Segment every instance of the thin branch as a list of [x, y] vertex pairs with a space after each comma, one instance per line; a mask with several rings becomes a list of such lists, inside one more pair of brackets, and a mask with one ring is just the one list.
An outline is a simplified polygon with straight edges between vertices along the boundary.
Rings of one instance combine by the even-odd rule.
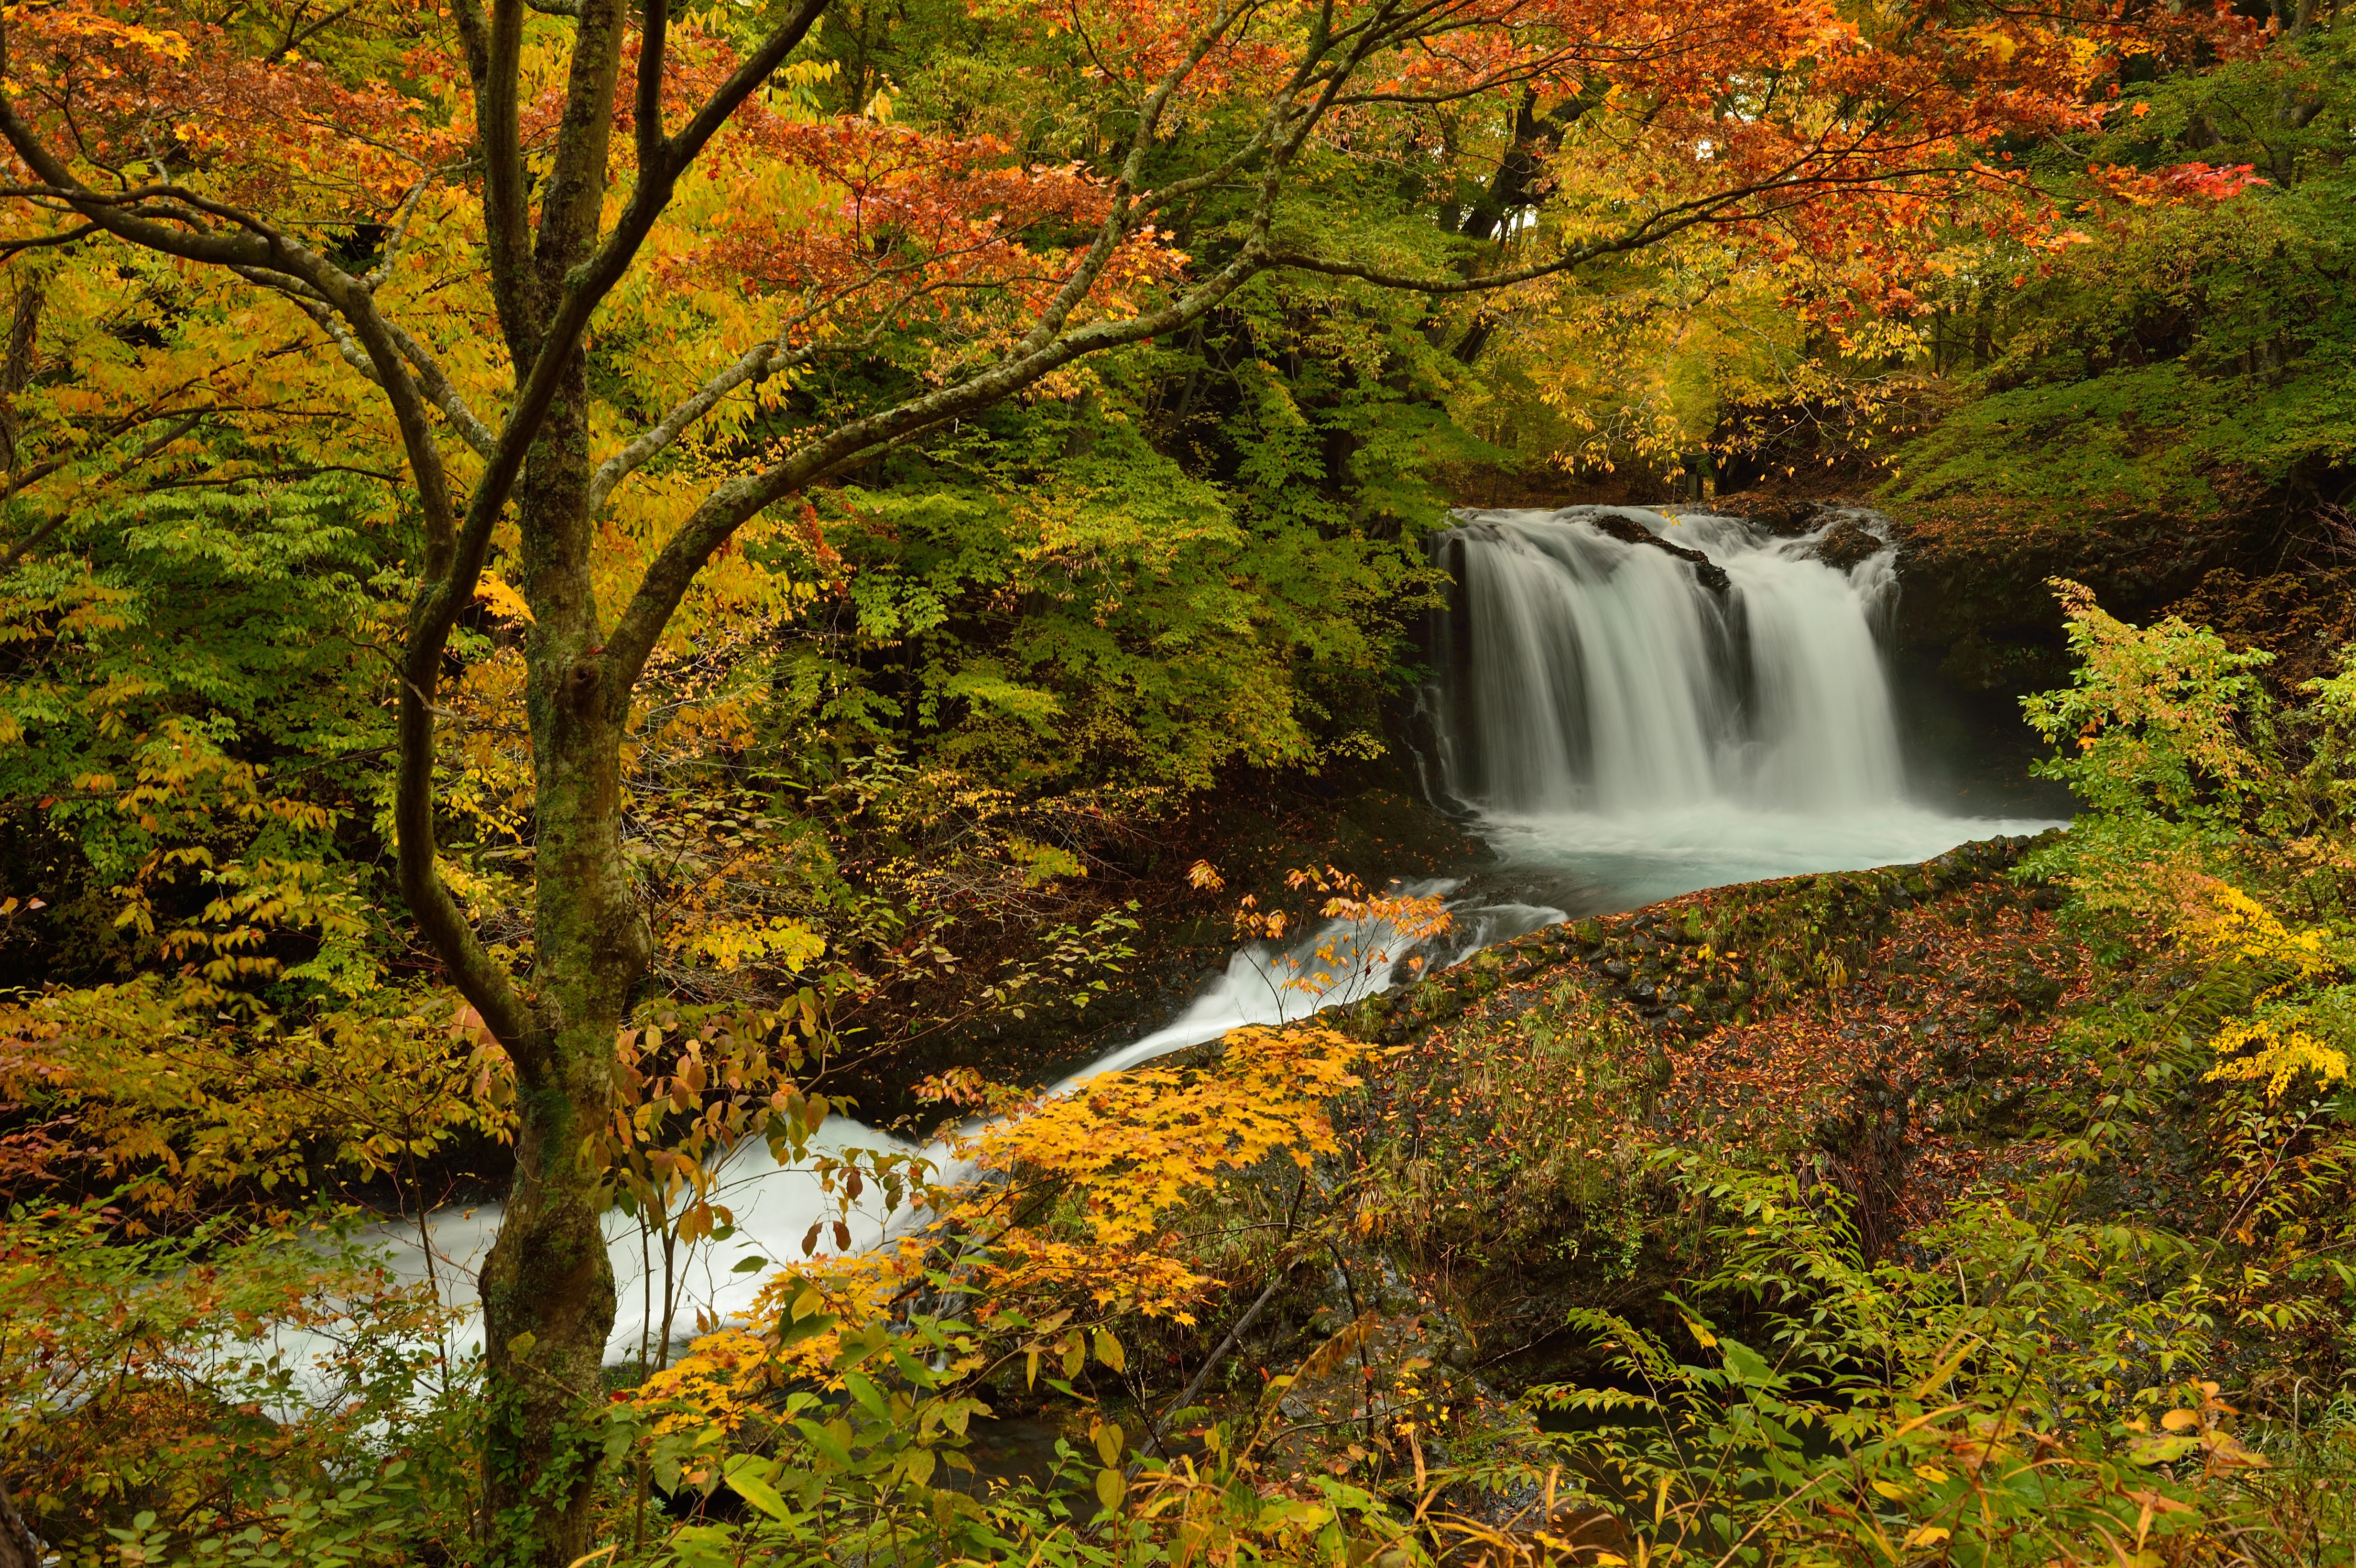
[[1165, 1455], [1162, 1428], [1171, 1413], [1191, 1406], [1212, 1375], [1242, 1338], [1285, 1282], [1288, 1269], [1280, 1264], [1257, 1300], [1240, 1316], [1187, 1386], [1149, 1427], [1147, 1445], [1140, 1445], [1141, 1458], [1132, 1466], [1127, 1478], [1133, 1481], [1142, 1464], [1142, 1449], [1148, 1445]]
[[389, 230], [379, 262], [359, 279], [360, 286], [372, 293], [389, 279], [391, 268], [407, 236], [408, 225], [420, 200], [434, 181], [430, 177], [416, 182], [403, 197], [388, 226]]
[[[122, 479], [133, 470], [165, 450], [200, 423], [211, 411], [206, 410], [188, 414], [168, 431], [145, 444], [108, 475], [108, 483]], [[60, 507], [0, 554], [0, 572], [13, 569], [22, 558], [49, 539], [74, 513], [71, 507]]]
[[[1270, 263], [1269, 238], [1282, 172], [1291, 153], [1280, 149], [1264, 172], [1243, 242], [1232, 261], [1194, 289], [1160, 310], [1122, 321], [1094, 322], [1026, 353], [1020, 347], [1010, 357], [958, 383], [836, 427], [764, 471], [730, 479], [714, 489], [657, 553], [607, 638], [603, 677], [610, 710], [626, 710], [630, 690], [662, 630], [706, 561], [742, 525], [771, 502], [847, 469], [876, 453], [1011, 396], [1059, 367], [1094, 353], [1178, 331], [1205, 317]], [[1297, 150], [1303, 134], [1294, 134], [1286, 145]]]
[[806, 357], [787, 350], [781, 337], [756, 345], [674, 407], [662, 419], [607, 459], [591, 477], [586, 510], [593, 516], [601, 509], [616, 486], [627, 475], [670, 446], [681, 433], [735, 389], [781, 370]]
[[411, 365], [424, 394], [440, 409], [464, 441], [481, 456], [488, 457], [498, 448], [498, 435], [474, 413], [427, 349], [402, 326], [388, 321], [384, 327], [404, 359]]
[[262, 267], [233, 266], [228, 270], [249, 282], [289, 298], [330, 340], [341, 358], [369, 380], [382, 385], [377, 368], [347, 326], [316, 290], [296, 278]]
[[1134, 196], [1164, 110], [1174, 92], [1194, 72], [1241, 13], [1224, 5], [1186, 52], [1151, 89], [1143, 104], [1097, 238], [1023, 340], [1023, 347], [1032, 350], [1049, 342], [1097, 282], [1133, 229]]
[[37, 237], [0, 241], [0, 260], [33, 250], [67, 245], [100, 230], [96, 223], [86, 223], [79, 227]]
[[1615, 237], [1578, 246], [1545, 261], [1472, 277], [1415, 275], [1395, 272], [1368, 264], [1290, 250], [1273, 252], [1269, 265], [1289, 270], [1356, 278], [1382, 288], [1436, 295], [1462, 295], [1493, 292], [1552, 276], [1603, 257], [1646, 248], [1698, 225], [1738, 221], [1728, 214], [1753, 197], [1787, 192], [1804, 199], [1838, 187], [1869, 187], [1892, 176], [1890, 170], [1850, 177], [1825, 175], [1760, 182], [1719, 192], [1665, 208]]

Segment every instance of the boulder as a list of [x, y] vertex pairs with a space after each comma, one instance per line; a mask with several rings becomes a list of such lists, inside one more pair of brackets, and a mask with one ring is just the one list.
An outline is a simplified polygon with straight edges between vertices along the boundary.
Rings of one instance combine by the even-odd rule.
[[1798, 538], [1813, 531], [1823, 524], [1827, 507], [1824, 502], [1803, 500], [1782, 504], [1771, 504], [1751, 515], [1751, 520], [1781, 538]]
[[1656, 548], [1694, 565], [1697, 580], [1712, 592], [1724, 595], [1731, 585], [1726, 571], [1710, 560], [1704, 552], [1670, 542], [1632, 517], [1614, 513], [1605, 513], [1587, 519], [1597, 530], [1622, 542]]
[[1854, 517], [1840, 521], [1828, 530], [1809, 553], [1837, 571], [1847, 571], [1888, 548], [1888, 542]]

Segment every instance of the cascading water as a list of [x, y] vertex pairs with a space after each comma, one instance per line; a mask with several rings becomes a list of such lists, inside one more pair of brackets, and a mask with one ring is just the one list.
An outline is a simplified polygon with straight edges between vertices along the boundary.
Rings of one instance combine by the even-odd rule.
[[[2050, 825], [1944, 815], [1910, 800], [1879, 639], [1898, 592], [1892, 551], [1869, 549], [1845, 569], [1820, 559], [1833, 528], [1879, 527], [1869, 513], [1840, 512], [1805, 538], [1781, 539], [1734, 517], [1576, 507], [1571, 509], [1471, 514], [1435, 544], [1460, 592], [1434, 629], [1439, 678], [1425, 695], [1434, 737], [1435, 792], [1469, 809], [1517, 880], [1536, 870], [1551, 904], [1463, 901], [1447, 935], [1421, 944], [1332, 922], [1287, 952], [1265, 944], [1244, 948], [1175, 1019], [1100, 1059], [1052, 1091], [1258, 1023], [1276, 1023], [1385, 989], [1410, 968], [1438, 967], [1569, 913], [1631, 907], [1699, 887], [1755, 878], [1922, 859], [1968, 839]], [[606, 1225], [621, 1307], [607, 1356], [625, 1360], [680, 1324], [732, 1318], [748, 1309], [763, 1278], [743, 1260], [794, 1258], [813, 1221], [836, 1213], [809, 1171], [781, 1167], [757, 1147], [740, 1151], [719, 1175], [736, 1223], [727, 1240], [662, 1254], [658, 1243], [619, 1212]], [[434, 1279], [447, 1301], [472, 1306], [475, 1271], [498, 1227], [497, 1205], [430, 1215], [425, 1241], [413, 1221], [376, 1231], [399, 1272]], [[951, 1161], [946, 1142], [921, 1148], [840, 1115], [819, 1129], [823, 1149], [889, 1149]], [[851, 1246], [873, 1246], [901, 1220], [853, 1213]], [[450, 1349], [480, 1349], [480, 1317], [469, 1317]], [[1453, 882], [1408, 886], [1414, 897], [1456, 892]], [[318, 1347], [287, 1344], [293, 1360], [317, 1363]], [[1323, 987], [1299, 984], [1304, 967], [1333, 974]]]
[[[1556, 872], [1572, 905], [1622, 908], [1719, 882], [1923, 859], [1967, 839], [2046, 825], [1945, 816], [1910, 799], [1879, 633], [1890, 624], [1899, 584], [1872, 514], [1837, 510], [1806, 536], [1781, 539], [1738, 517], [1600, 507], [1471, 514], [1435, 541], [1436, 556], [1460, 585], [1431, 638], [1439, 677], [1427, 692], [1439, 793], [1470, 811], [1509, 865]], [[1865, 557], [1843, 568], [1822, 558], [1836, 529]]]
[[[1408, 975], [1449, 966], [1485, 946], [1563, 918], [1561, 910], [1518, 903], [1467, 901], [1453, 908], [1450, 930], [1428, 940], [1404, 940], [1383, 922], [1328, 921], [1290, 946], [1256, 942], [1232, 955], [1227, 965], [1175, 1019], [1092, 1062], [1047, 1092], [1059, 1094], [1095, 1074], [1121, 1070], [1250, 1025], [1282, 1023], [1380, 992]], [[766, 1271], [741, 1266], [746, 1259], [797, 1259], [811, 1225], [836, 1218], [839, 1210], [810, 1170], [778, 1165], [765, 1145], [740, 1148], [718, 1172], [717, 1195], [734, 1218], [725, 1240], [665, 1250], [631, 1217], [616, 1210], [605, 1218], [607, 1249], [616, 1281], [618, 1311], [605, 1350], [608, 1361], [627, 1361], [692, 1322], [734, 1319], [751, 1309]], [[432, 1278], [444, 1302], [466, 1309], [444, 1349], [457, 1359], [480, 1351], [484, 1339], [475, 1277], [498, 1229], [498, 1204], [437, 1210], [425, 1221], [387, 1222], [365, 1237], [386, 1250], [392, 1271], [412, 1279]], [[918, 1146], [847, 1116], [833, 1115], [820, 1128], [811, 1152], [834, 1155], [854, 1149], [922, 1155], [948, 1180], [968, 1177], [947, 1139]], [[871, 1204], [851, 1211], [849, 1251], [872, 1247], [909, 1222], [911, 1215], [887, 1213]], [[317, 1371], [330, 1360], [327, 1336], [289, 1332], [273, 1347], [293, 1363]], [[1408, 899], [1444, 897], [1460, 890], [1454, 880], [1425, 880], [1394, 890]], [[830, 1239], [820, 1242], [823, 1253], [841, 1250]]]

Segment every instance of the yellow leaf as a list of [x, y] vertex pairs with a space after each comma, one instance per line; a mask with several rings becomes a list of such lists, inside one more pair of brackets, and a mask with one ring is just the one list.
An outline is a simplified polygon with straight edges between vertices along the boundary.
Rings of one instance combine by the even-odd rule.
[[485, 570], [476, 589], [475, 599], [487, 603], [501, 616], [531, 622], [533, 618], [521, 594], [494, 571]]

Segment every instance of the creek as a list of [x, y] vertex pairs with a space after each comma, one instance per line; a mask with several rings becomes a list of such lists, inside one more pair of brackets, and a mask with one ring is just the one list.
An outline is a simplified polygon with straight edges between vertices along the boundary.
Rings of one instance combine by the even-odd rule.
[[[1280, 1022], [1366, 995], [1555, 920], [1634, 907], [1709, 885], [1926, 859], [1966, 840], [2042, 830], [2050, 819], [1961, 815], [1912, 777], [1890, 652], [1900, 591], [1896, 557], [1872, 513], [1823, 507], [1804, 530], [1778, 531], [1735, 517], [1580, 506], [1561, 510], [1467, 513], [1431, 543], [1458, 588], [1430, 629], [1432, 680], [1420, 696], [1416, 752], [1428, 793], [1492, 848], [1493, 863], [1399, 891], [1450, 900], [1453, 928], [1419, 947], [1338, 923], [1311, 932], [1289, 955], [1264, 944], [1237, 952], [1178, 1015], [1065, 1079], [1055, 1090], [1256, 1024]], [[720, 1173], [735, 1224], [725, 1237], [663, 1257], [659, 1241], [618, 1211], [607, 1228], [620, 1304], [607, 1358], [623, 1361], [696, 1319], [726, 1320], [747, 1311], [770, 1263], [797, 1258], [811, 1224], [833, 1214], [812, 1174], [742, 1149]], [[452, 1304], [472, 1303], [474, 1273], [498, 1227], [496, 1205], [430, 1217], [433, 1277]], [[916, 1146], [840, 1115], [819, 1129], [819, 1147], [920, 1152]], [[428, 1244], [412, 1220], [377, 1232], [403, 1274], [424, 1276]], [[851, 1246], [870, 1247], [892, 1230], [893, 1218], [872, 1211], [853, 1220]], [[1336, 975], [1325, 987], [1303, 987], [1295, 977], [1306, 963]], [[451, 1349], [479, 1348], [480, 1317], [469, 1318]], [[1313, 960], [1320, 944], [1347, 948], [1340, 964]], [[920, 1151], [949, 1163], [946, 1144]]]

